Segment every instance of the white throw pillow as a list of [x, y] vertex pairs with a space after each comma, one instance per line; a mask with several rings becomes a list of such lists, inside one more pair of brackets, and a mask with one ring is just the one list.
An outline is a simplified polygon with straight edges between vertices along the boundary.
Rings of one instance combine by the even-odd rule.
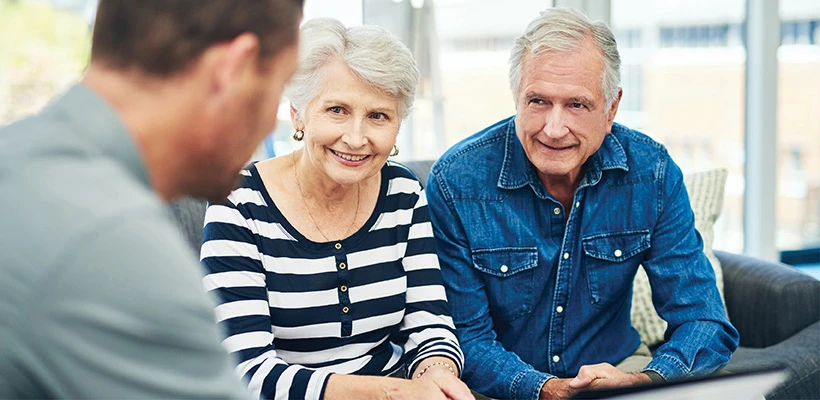
[[[725, 182], [727, 177], [727, 169], [717, 169], [697, 173], [685, 174], [684, 179], [690, 199], [690, 203], [695, 215], [695, 226], [703, 238], [704, 244], [704, 252], [714, 268], [719, 292], [722, 300], [725, 304], [723, 289], [723, 275], [720, 263], [713, 253], [712, 246], [714, 238], [714, 224], [720, 214], [723, 202]], [[633, 326], [639, 331], [642, 342], [650, 346], [656, 345], [663, 342], [667, 323], [659, 317], [652, 302], [650, 284], [642, 265], [638, 270], [633, 285], [633, 293], [631, 318]]]

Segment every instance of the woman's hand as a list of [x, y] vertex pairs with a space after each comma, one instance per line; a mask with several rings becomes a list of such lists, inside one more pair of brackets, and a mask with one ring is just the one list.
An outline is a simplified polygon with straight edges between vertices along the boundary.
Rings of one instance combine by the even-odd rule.
[[413, 373], [411, 380], [389, 377], [348, 375], [342, 374], [332, 374], [329, 378], [325, 393], [325, 399], [347, 399], [376, 398], [394, 400], [475, 400], [470, 390], [457, 376], [458, 372], [453, 361], [443, 357], [431, 357], [422, 361]]
[[445, 357], [431, 357], [424, 360], [418, 364], [411, 378], [415, 382], [423, 382], [426, 387], [428, 382], [432, 383], [445, 398], [455, 400], [474, 400], [474, 397], [469, 389], [458, 377], [458, 370], [455, 362]]
[[413, 382], [430, 382], [434, 384], [445, 397], [444, 398], [455, 400], [474, 400], [474, 397], [468, 387], [457, 377], [451, 373], [449, 369], [443, 366], [436, 365], [429, 369], [419, 378], [414, 379]]

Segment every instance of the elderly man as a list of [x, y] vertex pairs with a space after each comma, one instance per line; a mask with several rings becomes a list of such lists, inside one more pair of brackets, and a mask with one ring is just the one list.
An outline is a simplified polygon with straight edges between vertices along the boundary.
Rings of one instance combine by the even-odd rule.
[[296, 69], [298, 26], [302, 13], [302, 0], [230, 0], [144, 1], [100, 0], [93, 33], [90, 65], [83, 79], [41, 113], [0, 130], [0, 275], [0, 398], [234, 398], [251, 397], [234, 371], [234, 364], [220, 343], [225, 338], [214, 322], [214, 301], [202, 290], [200, 266], [165, 212], [164, 203], [184, 195], [222, 199], [233, 189], [239, 171], [273, 127], [283, 86]]
[[[428, 181], [428, 201], [449, 301], [465, 356], [464, 379], [472, 389], [490, 397], [524, 399], [566, 398], [581, 388], [604, 388], [711, 373], [726, 363], [737, 345], [738, 333], [729, 323], [717, 289], [713, 270], [703, 251], [703, 241], [696, 230], [682, 174], [663, 146], [643, 134], [613, 122], [622, 93], [619, 84], [619, 56], [613, 34], [604, 24], [592, 23], [582, 14], [561, 8], [544, 11], [515, 42], [510, 61], [510, 79], [517, 115], [496, 123], [454, 146], [434, 165]], [[630, 323], [631, 284], [640, 263], [646, 270], [653, 288], [655, 308], [668, 323], [667, 341], [651, 356]]]

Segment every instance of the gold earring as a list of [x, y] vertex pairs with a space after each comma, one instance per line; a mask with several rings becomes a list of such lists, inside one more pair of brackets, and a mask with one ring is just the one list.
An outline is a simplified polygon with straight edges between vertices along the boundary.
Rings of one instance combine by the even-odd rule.
[[399, 149], [397, 145], [394, 145], [393, 150], [390, 154], [390, 156], [395, 156], [399, 154]]
[[302, 141], [304, 137], [304, 131], [302, 130], [297, 130], [293, 135], [293, 139], [296, 141]]

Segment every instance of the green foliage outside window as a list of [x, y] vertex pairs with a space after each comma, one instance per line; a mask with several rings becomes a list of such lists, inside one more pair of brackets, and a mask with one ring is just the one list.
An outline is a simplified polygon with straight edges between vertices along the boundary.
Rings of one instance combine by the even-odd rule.
[[48, 3], [36, 1], [0, 0], [0, 125], [8, 123], [15, 119], [36, 112], [72, 83], [79, 79], [88, 62], [90, 50], [91, 27], [83, 18], [67, 11], [54, 9]]

